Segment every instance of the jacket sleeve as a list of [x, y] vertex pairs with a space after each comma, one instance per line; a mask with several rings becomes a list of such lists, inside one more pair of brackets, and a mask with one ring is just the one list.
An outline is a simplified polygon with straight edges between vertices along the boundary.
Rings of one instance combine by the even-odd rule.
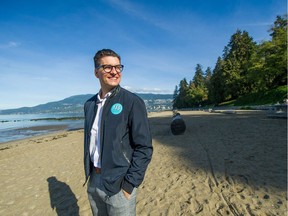
[[129, 115], [129, 119], [130, 135], [132, 144], [134, 151], [132, 157], [131, 164], [127, 172], [123, 182], [122, 187], [125, 191], [131, 194], [134, 187], [138, 187], [142, 182], [144, 178], [146, 170], [148, 165], [151, 160], [153, 151], [151, 134], [150, 132], [150, 128], [145, 105], [142, 99], [136, 97], [133, 103], [131, 111]]

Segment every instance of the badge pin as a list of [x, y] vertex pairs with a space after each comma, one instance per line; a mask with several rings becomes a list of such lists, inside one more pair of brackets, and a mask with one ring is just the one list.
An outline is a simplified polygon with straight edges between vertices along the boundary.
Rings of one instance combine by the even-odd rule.
[[113, 105], [112, 104], [111, 110], [112, 114], [117, 115], [121, 113], [123, 109], [123, 108], [122, 104], [118, 103], [117, 103]]

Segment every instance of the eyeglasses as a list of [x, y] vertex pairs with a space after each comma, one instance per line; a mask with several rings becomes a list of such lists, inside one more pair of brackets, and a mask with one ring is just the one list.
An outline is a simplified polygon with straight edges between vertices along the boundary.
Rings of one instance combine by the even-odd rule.
[[124, 65], [114, 65], [116, 66], [108, 65], [99, 65], [101, 66], [97, 67], [97, 69], [102, 68], [103, 68], [103, 69], [105, 73], [109, 73], [111, 72], [114, 67], [116, 69], [114, 70], [118, 73], [121, 73], [123, 71]]

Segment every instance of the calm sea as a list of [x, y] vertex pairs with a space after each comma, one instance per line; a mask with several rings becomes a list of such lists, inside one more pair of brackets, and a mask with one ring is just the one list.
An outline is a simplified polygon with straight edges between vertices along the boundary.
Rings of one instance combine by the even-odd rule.
[[33, 114], [11, 115], [0, 115], [0, 143], [16, 140], [27, 138], [32, 136], [46, 134], [57, 131], [62, 130], [72, 130], [76, 129], [83, 128], [83, 113], [54, 113], [52, 114]]

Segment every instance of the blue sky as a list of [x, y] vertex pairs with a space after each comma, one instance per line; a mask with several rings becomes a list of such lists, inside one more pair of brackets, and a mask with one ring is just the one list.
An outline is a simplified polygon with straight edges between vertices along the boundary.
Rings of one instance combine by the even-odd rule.
[[121, 55], [124, 68], [121, 85], [133, 92], [172, 93], [183, 77], [189, 80], [193, 79], [196, 64], [202, 64], [204, 72], [208, 66], [214, 68], [217, 59], [237, 29], [248, 31], [249, 35], [257, 42], [270, 39], [268, 30], [275, 20], [277, 15], [285, 15], [287, 8], [286, 0], [139, 0], [48, 0], [0, 0], [0, 109], [15, 108], [25, 106], [32, 106], [62, 99], [74, 95], [96, 93], [100, 87], [98, 81], [94, 76], [93, 57], [96, 51], [103, 48], [111, 48]]

